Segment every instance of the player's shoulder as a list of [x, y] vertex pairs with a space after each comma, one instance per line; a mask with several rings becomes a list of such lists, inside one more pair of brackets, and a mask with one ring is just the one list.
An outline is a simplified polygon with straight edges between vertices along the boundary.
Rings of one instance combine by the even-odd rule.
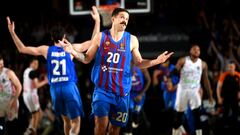
[[181, 57], [177, 60], [181, 63], [185, 63], [186, 60], [188, 56], [183, 56]]
[[40, 46], [39, 47], [39, 48], [46, 49], [50, 48], [49, 47], [48, 45], [42, 45]]
[[201, 59], [200, 59], [202, 63], [203, 66], [207, 66], [207, 65], [206, 61], [205, 61]]
[[202, 65], [202, 69], [205, 70], [209, 69], [208, 68], [208, 66], [206, 62], [207, 61], [201, 60]]
[[130, 35], [131, 41], [134, 41], [132, 42], [137, 41], [138, 41], [137, 36], [133, 35], [129, 33]]
[[9, 68], [5, 68], [6, 72], [4, 73], [6, 73], [10, 76], [14, 74], [15, 74], [13, 70]]

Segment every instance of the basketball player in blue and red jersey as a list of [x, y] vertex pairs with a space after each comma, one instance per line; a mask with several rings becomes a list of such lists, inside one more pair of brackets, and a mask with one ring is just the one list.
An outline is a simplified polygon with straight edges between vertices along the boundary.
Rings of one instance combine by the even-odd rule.
[[156, 59], [152, 60], [143, 59], [139, 51], [139, 43], [137, 37], [125, 31], [129, 18], [129, 12], [126, 10], [121, 8], [117, 8], [113, 10], [111, 19], [112, 23], [111, 29], [106, 30], [99, 33], [92, 39], [92, 44], [86, 53], [80, 53], [75, 51], [69, 42], [65, 39], [62, 45], [66, 51], [72, 54], [80, 61], [86, 64], [91, 62], [91, 61], [95, 56], [95, 61], [94, 65], [92, 69], [92, 73], [91, 78], [95, 85], [95, 89], [93, 94], [92, 107], [92, 111], [95, 116], [95, 126], [94, 130], [96, 135], [105, 135], [107, 131], [107, 127], [109, 130], [109, 134], [119, 135], [120, 127], [125, 127], [128, 119], [128, 114], [129, 102], [131, 86], [131, 60], [133, 59], [134, 63], [141, 68], [146, 68], [165, 62], [174, 52], [168, 53], [167, 51], [158, 56]]
[[125, 134], [132, 134], [132, 130], [133, 128], [137, 128], [142, 115], [141, 114], [143, 110], [143, 107], [146, 95], [146, 91], [148, 90], [151, 83], [151, 79], [148, 69], [141, 69], [136, 66], [133, 65], [132, 68], [132, 85], [130, 93], [130, 97], [129, 114], [129, 119], [126, 128]]
[[[50, 86], [50, 92], [54, 111], [57, 116], [61, 116], [63, 120], [64, 124], [64, 133], [67, 135], [78, 135], [80, 131], [80, 127], [81, 117], [83, 116], [83, 112], [81, 99], [79, 91], [76, 85], [77, 79], [75, 68], [73, 61], [74, 57], [70, 54], [64, 51], [59, 42], [65, 38], [65, 34], [63, 28], [59, 26], [55, 26], [52, 28], [51, 35], [54, 42], [54, 46], [43, 45], [36, 47], [25, 46], [22, 42], [18, 37], [14, 30], [15, 26], [13, 22], [11, 22], [9, 17], [7, 17], [8, 24], [8, 28], [12, 38], [19, 52], [31, 55], [39, 56], [43, 56], [47, 61], [48, 74], [48, 78]], [[93, 34], [100, 32], [100, 19], [99, 14], [96, 7], [93, 6], [92, 17], [95, 21], [95, 26]], [[78, 44], [78, 49], [87, 47], [91, 45], [89, 40], [81, 44]]]

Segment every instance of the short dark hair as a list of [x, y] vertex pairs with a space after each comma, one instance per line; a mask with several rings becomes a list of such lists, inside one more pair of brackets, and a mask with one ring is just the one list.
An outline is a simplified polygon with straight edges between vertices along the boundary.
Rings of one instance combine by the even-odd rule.
[[125, 12], [129, 14], [129, 11], [123, 8], [115, 8], [112, 13], [112, 17], [115, 16], [116, 16], [121, 12]]
[[30, 65], [33, 61], [37, 60], [38, 62], [38, 58], [36, 57], [32, 57], [29, 61]]
[[65, 34], [65, 30], [64, 27], [63, 27], [59, 24], [54, 26], [53, 26], [50, 31], [50, 32], [52, 39], [55, 43], [58, 43], [59, 40], [63, 40], [61, 39], [63, 38]]
[[236, 64], [234, 60], [229, 60], [229, 62], [227, 63], [232, 64]]

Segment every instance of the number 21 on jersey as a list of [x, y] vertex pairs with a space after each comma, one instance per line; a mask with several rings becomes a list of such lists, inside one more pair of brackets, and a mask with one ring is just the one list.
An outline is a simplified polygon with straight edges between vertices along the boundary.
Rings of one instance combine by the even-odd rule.
[[[66, 60], [64, 59], [60, 60], [62, 61], [55, 60], [51, 60], [51, 64], [54, 64], [53, 73], [53, 75], [66, 75]], [[60, 66], [61, 68], [63, 70], [60, 70]]]

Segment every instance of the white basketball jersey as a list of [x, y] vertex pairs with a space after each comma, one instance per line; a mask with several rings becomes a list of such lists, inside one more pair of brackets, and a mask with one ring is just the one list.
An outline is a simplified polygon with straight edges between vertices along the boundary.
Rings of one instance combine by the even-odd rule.
[[33, 83], [31, 78], [29, 76], [31, 71], [33, 71], [33, 69], [29, 67], [25, 69], [23, 76], [23, 86], [24, 92], [30, 92], [34, 90], [37, 90], [36, 88], [34, 89], [33, 88], [32, 84], [33, 86], [32, 82]]
[[11, 99], [11, 97], [15, 94], [15, 90], [10, 79], [9, 78], [7, 74], [8, 68], [3, 68], [3, 70], [0, 74], [0, 100], [2, 101], [6, 101], [10, 99]]
[[185, 60], [185, 62], [181, 70], [180, 75], [180, 79], [179, 86], [180, 84], [182, 88], [193, 89], [200, 89], [201, 85], [200, 83], [202, 74], [202, 61], [199, 57], [196, 62], [193, 63], [189, 56], [187, 56]]

